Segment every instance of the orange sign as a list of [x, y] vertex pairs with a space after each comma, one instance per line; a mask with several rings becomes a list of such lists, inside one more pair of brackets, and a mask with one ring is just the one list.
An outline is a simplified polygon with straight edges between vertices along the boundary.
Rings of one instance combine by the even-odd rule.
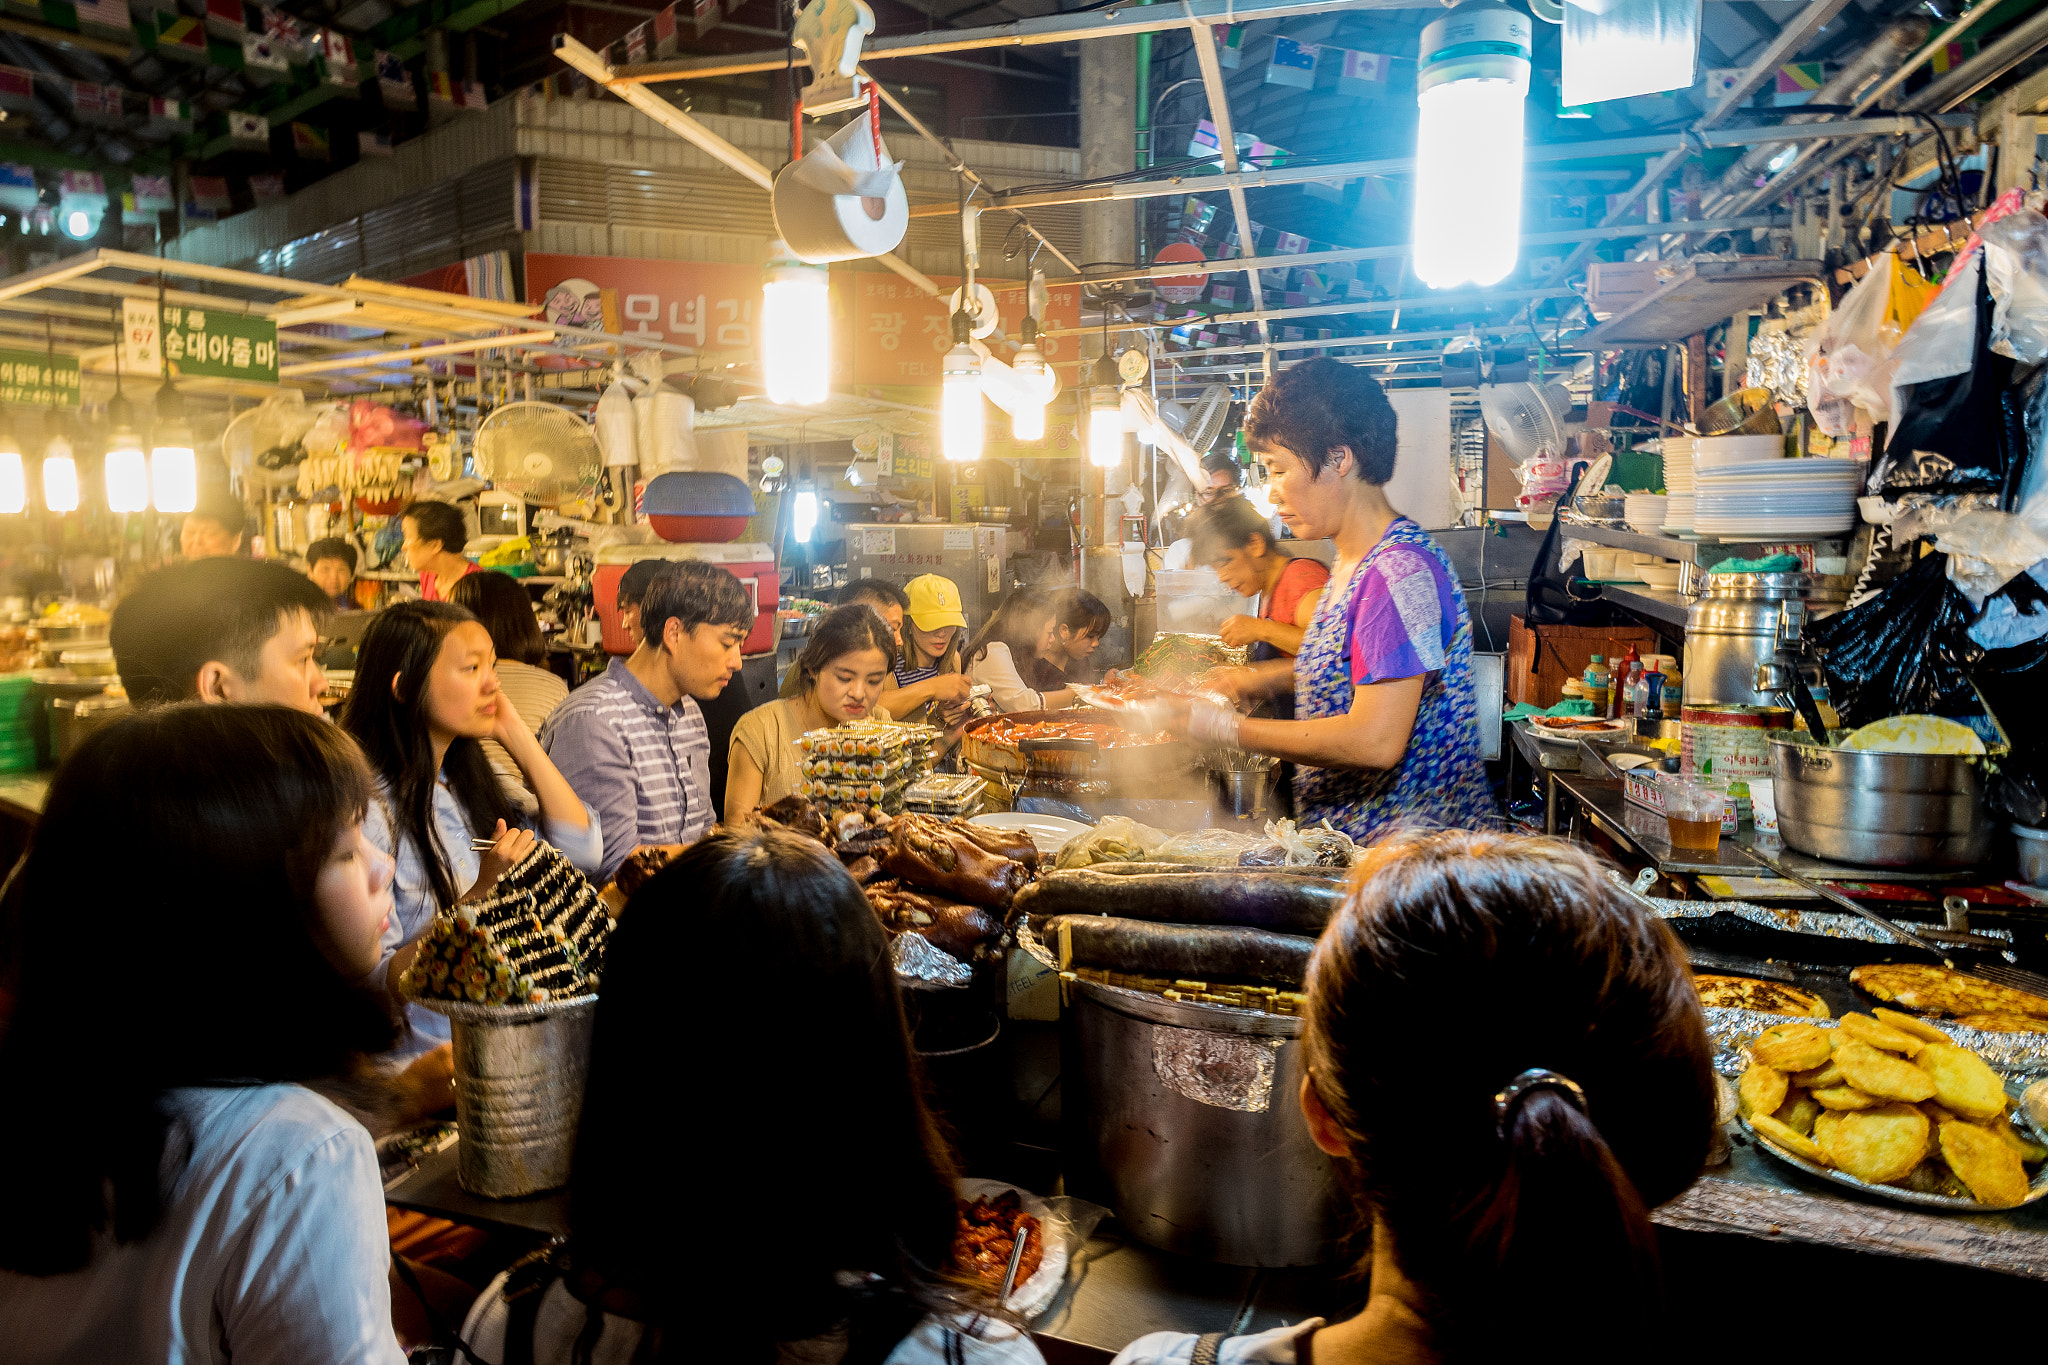
[[526, 253], [526, 301], [542, 303], [546, 322], [602, 330], [615, 330], [631, 338], [708, 350], [745, 349], [757, 345], [762, 286], [761, 268], [753, 266], [537, 253]]
[[[850, 370], [844, 359], [835, 361], [835, 380], [854, 385], [910, 386], [936, 390], [940, 381], [940, 363], [952, 344], [947, 298], [932, 298], [890, 271], [865, 269], [833, 272], [835, 326], [844, 318], [851, 326], [836, 338], [835, 357], [851, 356]], [[1016, 339], [1025, 309], [1025, 287], [1021, 282], [986, 280], [996, 299], [1003, 335]], [[1080, 286], [1076, 285], [1051, 287], [1041, 329], [1067, 328], [1079, 325]], [[1076, 337], [1042, 337], [1038, 346], [1059, 373], [1063, 385], [1072, 386], [1077, 357]], [[933, 282], [949, 292], [961, 282], [957, 276], [930, 276]], [[999, 358], [1009, 359], [1009, 349], [998, 344], [994, 349]]]

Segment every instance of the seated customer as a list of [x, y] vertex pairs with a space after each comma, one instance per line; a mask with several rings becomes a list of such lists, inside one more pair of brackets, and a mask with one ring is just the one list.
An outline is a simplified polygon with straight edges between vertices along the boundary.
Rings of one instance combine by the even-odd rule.
[[[896, 653], [900, 656], [902, 648], [902, 627], [909, 600], [903, 590], [885, 579], [857, 580], [840, 594], [839, 605], [865, 605], [871, 607], [888, 625]], [[800, 671], [792, 666], [783, 678], [778, 694], [784, 700], [795, 699], [800, 693], [802, 682]]]
[[[1386, 1361], [1506, 1361], [1527, 1356], [1531, 1322], [1570, 1323], [1572, 1361], [1642, 1360], [1663, 1326], [1657, 1238], [1647, 1213], [1693, 1184], [1709, 1150], [1717, 1106], [1712, 1053], [1689, 970], [1670, 930], [1609, 879], [1593, 855], [1562, 841], [1455, 832], [1379, 845], [1356, 871], [1355, 891], [1319, 939], [1308, 975], [1301, 1104], [1313, 1142], [1343, 1165], [1359, 1218], [1371, 1228], [1370, 1296], [1361, 1315], [1332, 1325], [1317, 1319], [1221, 1343], [1220, 1365], [1373, 1365]], [[1118, 1365], [1185, 1363], [1193, 1337], [1156, 1332], [1125, 1347]], [[1433, 1020], [1427, 1048], [1397, 1044], [1420, 1018]]]
[[882, 702], [897, 720], [948, 728], [963, 722], [973, 685], [962, 670], [959, 647], [966, 625], [959, 589], [950, 579], [928, 574], [913, 579], [904, 587], [908, 604], [902, 631], [902, 651]]
[[[528, 590], [516, 580], [498, 572], [484, 571], [457, 580], [450, 599], [471, 612], [490, 636], [496, 652], [496, 672], [501, 694], [508, 699], [529, 731], [535, 735], [569, 693], [566, 682], [544, 667], [546, 648]], [[519, 779], [519, 769], [508, 752], [492, 738], [480, 741], [488, 760], [501, 773]]]
[[678, 561], [653, 558], [633, 561], [623, 572], [616, 589], [615, 602], [622, 630], [630, 642], [627, 653], [638, 648], [643, 639], [640, 620], [640, 606], [647, 588], [659, 575], [674, 568]]
[[319, 715], [327, 681], [320, 663], [320, 629], [333, 611], [327, 595], [306, 577], [275, 561], [211, 558], [165, 568], [146, 576], [114, 609], [109, 640], [122, 681], [136, 705], [187, 700], [275, 703]]
[[1066, 588], [1054, 597], [1054, 630], [1052, 639], [1036, 664], [1032, 681], [1040, 690], [1056, 690], [1067, 687], [1071, 682], [1088, 680], [1080, 674], [1110, 627], [1112, 618], [1107, 606], [1093, 594], [1081, 588]]
[[351, 589], [360, 558], [356, 547], [348, 541], [339, 537], [326, 537], [313, 542], [306, 551], [306, 575], [326, 593], [337, 611], [350, 611], [358, 609]]
[[795, 699], [772, 701], [743, 715], [732, 734], [723, 815], [725, 823], [737, 823], [758, 807], [767, 806], [797, 791], [804, 780], [796, 741], [805, 733], [863, 719], [890, 720], [889, 713], [875, 705], [895, 661], [896, 650], [885, 621], [865, 604], [838, 607], [819, 620], [807, 645], [789, 672], [799, 681]]
[[185, 516], [180, 528], [180, 549], [187, 561], [241, 555], [247, 514], [244, 504], [224, 488], [207, 488], [200, 493], [193, 511]]
[[[594, 871], [603, 842], [594, 812], [579, 800], [498, 686], [491, 637], [468, 611], [454, 604], [410, 601], [379, 612], [363, 638], [356, 681], [340, 717], [342, 727], [358, 740], [378, 780], [381, 798], [365, 825], [368, 841], [397, 861], [394, 910], [383, 936], [379, 979], [389, 988], [410, 962], [437, 912], [487, 894], [501, 875], [524, 859], [536, 843], [532, 825], [579, 870]], [[449, 1038], [447, 1017], [415, 1005], [408, 1007], [413, 1052], [431, 1047]], [[483, 738], [495, 739], [508, 753], [533, 795], [493, 772], [479, 744]], [[488, 852], [472, 847], [479, 838], [494, 841]]]
[[740, 647], [757, 617], [753, 598], [735, 576], [717, 565], [682, 560], [654, 578], [640, 602], [643, 639], [630, 657], [612, 659], [605, 673], [571, 693], [543, 728], [542, 744], [577, 794], [595, 809], [604, 832], [604, 846], [593, 879], [606, 882], [635, 847], [693, 842], [713, 824], [714, 812], [708, 792], [709, 738], [698, 700], [716, 697], [742, 666]]
[[[29, 1365], [110, 1361], [403, 1362], [393, 1330], [386, 1225], [378, 1160], [364, 1125], [316, 1091], [335, 1082], [360, 1096], [366, 1057], [391, 1046], [395, 1027], [381, 1000], [362, 987], [391, 908], [390, 863], [362, 838], [375, 784], [355, 745], [333, 725], [280, 706], [189, 706], [142, 711], [88, 736], [55, 778], [18, 885], [19, 1004], [0, 1051], [0, 1157], [11, 1176], [0, 1185], [0, 1358]], [[95, 888], [89, 926], [75, 914], [83, 873]]]
[[1043, 655], [1056, 640], [1057, 620], [1053, 596], [1039, 588], [1020, 588], [1005, 599], [963, 654], [966, 671], [975, 684], [986, 684], [992, 689], [991, 700], [1002, 711], [1048, 710], [1066, 707], [1074, 703], [1073, 691], [1067, 685], [1046, 691], [1025, 680], [1033, 675]]
[[[926, 1106], [883, 930], [850, 875], [816, 842], [782, 829], [718, 830], [636, 892], [608, 947], [572, 1178], [569, 1240], [557, 1257], [508, 1272], [480, 1296], [461, 1334], [480, 1362], [704, 1362], [830, 1362], [857, 1365], [1042, 1365], [1038, 1349], [953, 1265], [955, 1165]], [[675, 1094], [649, 1078], [675, 1075], [678, 1058], [689, 1058], [690, 1086], [721, 1101], [695, 1113], [692, 1136], [713, 1179], [690, 1179], [676, 1169]], [[778, 1005], [763, 1011], [752, 975], [714, 971], [690, 988], [691, 1009], [677, 1010], [673, 964], [684, 961], [775, 963]], [[745, 1048], [702, 1047], [702, 1017], [748, 1018]], [[820, 1191], [858, 1191], [858, 1216], [818, 1217]], [[796, 1098], [830, 1125], [768, 1121]]]

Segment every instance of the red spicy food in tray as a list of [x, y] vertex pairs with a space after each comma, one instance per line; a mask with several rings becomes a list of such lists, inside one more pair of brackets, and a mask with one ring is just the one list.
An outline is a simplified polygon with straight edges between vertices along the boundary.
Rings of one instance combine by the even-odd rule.
[[1105, 749], [1169, 742], [1173, 735], [1164, 731], [1150, 735], [1135, 734], [1114, 723], [1042, 721], [1019, 724], [1000, 717], [976, 729], [977, 736], [990, 743], [1009, 748], [1017, 748], [1021, 741], [1031, 739], [1069, 739], [1090, 741]]
[[1001, 1289], [1020, 1226], [1029, 1232], [1012, 1289], [1027, 1283], [1041, 1262], [1044, 1247], [1041, 1220], [1022, 1211], [1018, 1191], [1008, 1190], [992, 1198], [985, 1196], [959, 1205], [960, 1222], [955, 1245], [956, 1263], [995, 1289]]

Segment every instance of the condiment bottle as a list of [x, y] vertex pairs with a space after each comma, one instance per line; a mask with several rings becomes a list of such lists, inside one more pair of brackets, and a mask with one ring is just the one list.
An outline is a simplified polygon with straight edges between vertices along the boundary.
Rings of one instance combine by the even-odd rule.
[[1610, 717], [1626, 718], [1630, 712], [1630, 699], [1628, 691], [1640, 669], [1639, 657], [1635, 646], [1631, 643], [1626, 654], [1613, 671], [1610, 687], [1610, 705], [1607, 711]]

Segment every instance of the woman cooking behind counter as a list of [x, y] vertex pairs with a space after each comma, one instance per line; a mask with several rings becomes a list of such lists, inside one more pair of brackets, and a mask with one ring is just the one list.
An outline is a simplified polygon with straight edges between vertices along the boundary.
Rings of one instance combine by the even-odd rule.
[[889, 720], [890, 714], [876, 705], [897, 658], [894, 639], [885, 618], [863, 603], [840, 606], [824, 616], [791, 670], [799, 679], [795, 697], [767, 702], [744, 715], [732, 732], [723, 815], [726, 824], [737, 823], [752, 811], [796, 792], [803, 780], [796, 740], [805, 733], [865, 719]]
[[[1227, 646], [1248, 646], [1252, 663], [1296, 658], [1330, 575], [1327, 568], [1314, 559], [1287, 557], [1275, 541], [1268, 520], [1245, 498], [1226, 498], [1199, 510], [1190, 521], [1194, 563], [1211, 565], [1227, 588], [1242, 595], [1259, 598], [1258, 616], [1234, 615], [1223, 622], [1219, 633]], [[1281, 719], [1293, 719], [1292, 696], [1274, 697], [1274, 715]]]
[[1500, 823], [1480, 754], [1471, 653], [1472, 626], [1453, 566], [1437, 543], [1389, 504], [1384, 491], [1396, 458], [1396, 416], [1380, 384], [1357, 368], [1324, 357], [1281, 372], [1260, 392], [1247, 413], [1243, 430], [1271, 471], [1275, 510], [1298, 537], [1335, 539], [1338, 559], [1293, 661], [1275, 660], [1222, 676], [1218, 688], [1241, 699], [1292, 692], [1297, 720], [1248, 719], [1212, 703], [1194, 702], [1187, 725], [1196, 739], [1293, 760], [1296, 816], [1304, 825], [1325, 819], [1364, 843], [1399, 825], [1491, 829]]
[[1076, 697], [1070, 685], [1047, 691], [1032, 687], [1024, 679], [1034, 674], [1040, 660], [1057, 642], [1058, 615], [1054, 596], [1040, 588], [1019, 588], [1003, 601], [962, 656], [968, 674], [973, 682], [991, 687], [991, 699], [1001, 711], [1052, 710], [1072, 705]]

